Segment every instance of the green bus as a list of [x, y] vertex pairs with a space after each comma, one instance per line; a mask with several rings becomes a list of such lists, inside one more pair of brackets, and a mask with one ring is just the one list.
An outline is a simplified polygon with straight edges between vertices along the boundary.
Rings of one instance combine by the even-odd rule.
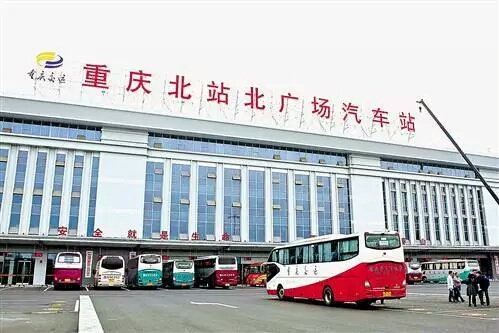
[[437, 283], [442, 282], [446, 282], [449, 271], [457, 272], [460, 279], [462, 280], [466, 280], [469, 274], [474, 271], [478, 271], [480, 268], [478, 261], [473, 259], [447, 259], [421, 263], [421, 268], [423, 276], [422, 278], [423, 282], [432, 282]]
[[176, 288], [174, 287], [188, 288], [192, 288], [194, 284], [194, 263], [192, 260], [174, 259], [163, 263], [163, 274], [162, 283], [163, 287]]
[[126, 270], [127, 276], [127, 288], [138, 288], [149, 287], [156, 288], [162, 285], [162, 259], [161, 255], [153, 254], [141, 254], [129, 260]]

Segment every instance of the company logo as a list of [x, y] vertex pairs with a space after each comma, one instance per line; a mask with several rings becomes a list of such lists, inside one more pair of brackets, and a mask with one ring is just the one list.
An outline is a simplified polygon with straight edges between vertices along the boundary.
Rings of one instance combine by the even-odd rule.
[[63, 58], [59, 55], [58, 55], [54, 52], [40, 52], [36, 57], [36, 61], [38, 65], [48, 69], [53, 69], [61, 67], [63, 64]]

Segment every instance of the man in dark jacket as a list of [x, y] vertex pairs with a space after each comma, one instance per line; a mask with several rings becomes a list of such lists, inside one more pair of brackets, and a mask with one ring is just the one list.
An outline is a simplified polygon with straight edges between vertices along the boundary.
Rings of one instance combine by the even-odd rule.
[[488, 291], [490, 284], [490, 282], [488, 278], [480, 272], [478, 272], [477, 275], [477, 282], [479, 287], [479, 291], [478, 293], [481, 305], [485, 305], [483, 297], [485, 296], [486, 305], [488, 306], [490, 305], [490, 301]]
[[467, 276], [467, 280], [463, 281], [467, 286], [466, 291], [468, 298], [469, 307], [471, 307], [471, 302], [476, 308], [476, 297], [478, 289], [477, 279], [476, 278], [475, 274], [471, 273]]

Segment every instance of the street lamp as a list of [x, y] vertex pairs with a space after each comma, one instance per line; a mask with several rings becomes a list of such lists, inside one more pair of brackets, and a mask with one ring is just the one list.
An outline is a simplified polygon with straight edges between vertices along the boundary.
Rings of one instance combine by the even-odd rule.
[[[452, 143], [472, 170], [473, 170], [475, 174], [480, 180], [485, 187], [496, 202], [499, 206], [499, 198], [496, 193], [495, 193], [487, 182], [482, 176], [479, 171], [471, 161], [466, 155], [460, 147], [447, 130], [430, 109], [425, 102], [424, 102], [422, 98], [419, 102], [418, 100], [417, 103], [421, 104], [426, 110]], [[421, 112], [421, 105], [419, 108]]]

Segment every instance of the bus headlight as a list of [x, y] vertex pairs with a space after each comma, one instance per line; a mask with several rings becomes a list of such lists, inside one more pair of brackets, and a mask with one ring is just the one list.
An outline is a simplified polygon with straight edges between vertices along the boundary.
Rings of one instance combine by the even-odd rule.
[[365, 280], [364, 285], [364, 287], [368, 289], [371, 288], [370, 282], [367, 280]]

